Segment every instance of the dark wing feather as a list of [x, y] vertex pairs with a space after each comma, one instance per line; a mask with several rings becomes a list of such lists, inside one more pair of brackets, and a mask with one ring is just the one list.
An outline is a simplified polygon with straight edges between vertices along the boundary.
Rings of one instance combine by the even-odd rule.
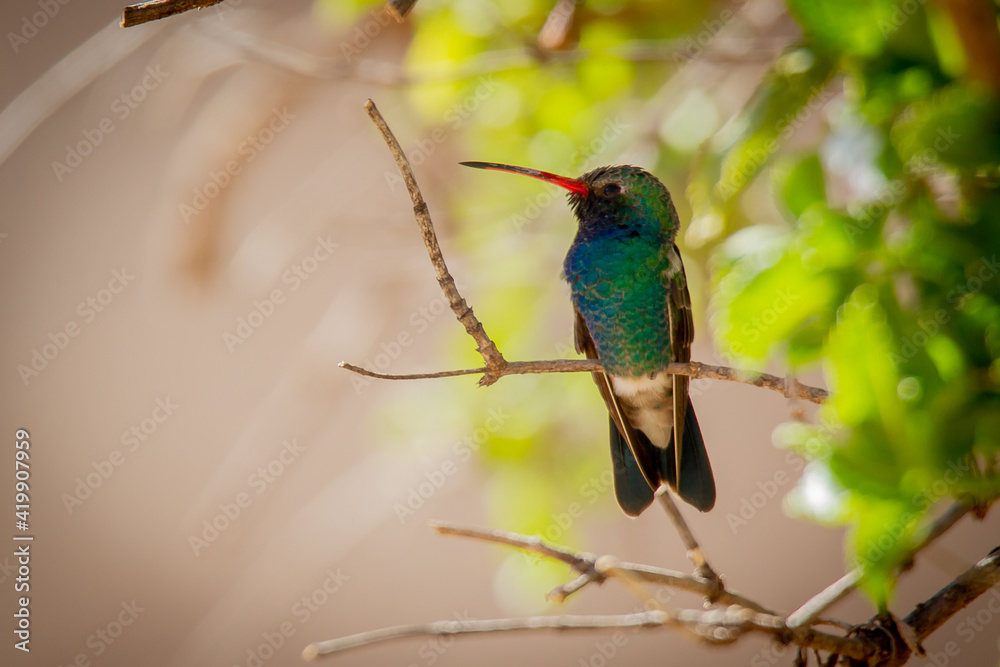
[[[666, 477], [680, 497], [702, 511], [708, 511], [715, 505], [716, 491], [713, 474], [698, 421], [688, 396], [689, 377], [680, 375], [673, 375], [674, 420], [673, 441], [674, 458], [672, 471], [668, 471]], [[693, 317], [687, 283], [680, 255], [675, 245], [671, 249], [670, 262], [678, 269], [670, 278], [668, 310], [671, 329], [672, 359], [677, 362], [689, 362], [691, 358], [691, 347], [694, 335]]]
[[[691, 349], [694, 333], [692, 309], [683, 264], [677, 246], [672, 245], [669, 258], [671, 265], [677, 269], [669, 276], [668, 311], [672, 352], [672, 359], [676, 362], [689, 362], [691, 357]], [[673, 375], [673, 405], [674, 425], [673, 434], [675, 461], [675, 470], [682, 470], [683, 441], [688, 410], [688, 395], [689, 377], [681, 375]]]
[[[605, 372], [596, 372], [592, 374], [610, 414], [611, 447], [616, 497], [620, 506], [629, 516], [637, 516], [652, 503], [654, 496], [653, 490], [659, 486], [658, 464], [648, 455], [653, 449], [643, 434], [635, 430], [625, 417], [622, 408], [612, 389], [610, 381]], [[585, 321], [580, 313], [575, 310], [575, 342], [577, 351], [592, 359], [599, 359], [597, 351]]]
[[701, 511], [706, 512], [713, 508], [716, 500], [716, 489], [711, 465], [693, 406], [688, 402], [687, 406], [686, 427], [683, 435], [684, 467], [680, 469], [677, 486], [679, 496], [687, 502]]
[[[654, 493], [642, 472], [625, 439], [621, 432], [617, 427], [613, 416], [608, 418], [610, 423], [610, 439], [615, 493], [618, 504], [627, 515], [634, 517], [638, 516], [654, 501]], [[644, 437], [641, 432], [636, 432], [640, 438]]]

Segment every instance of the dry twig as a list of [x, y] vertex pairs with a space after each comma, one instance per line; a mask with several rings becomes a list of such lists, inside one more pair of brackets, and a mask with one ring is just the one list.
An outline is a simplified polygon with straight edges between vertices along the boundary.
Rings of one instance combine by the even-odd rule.
[[701, 576], [713, 583], [713, 591], [708, 596], [710, 601], [715, 601], [724, 590], [724, 586], [721, 579], [708, 562], [707, 558], [670, 495], [667, 486], [661, 485], [657, 490], [655, 495], [671, 520], [685, 546], [687, 556]]
[[419, 227], [439, 284], [451, 308], [468, 333], [476, 342], [486, 365], [486, 371], [479, 384], [486, 387], [500, 378], [499, 371], [507, 364], [494, 343], [487, 335], [482, 325], [459, 292], [454, 280], [447, 267], [440, 249], [427, 206], [423, 199], [408, 161], [397, 140], [376, 107], [373, 101], [369, 99], [365, 104], [365, 108], [382, 135], [394, 158], [413, 202], [413, 212]]
[[[840, 637], [808, 628], [791, 631], [783, 619], [752, 601], [730, 591], [723, 591], [719, 598], [728, 607], [706, 610], [675, 610], [655, 609], [633, 614], [585, 616], [538, 616], [534, 617], [440, 622], [387, 628], [311, 644], [302, 652], [306, 660], [371, 644], [411, 637], [540, 630], [595, 630], [621, 628], [654, 628], [671, 627], [685, 631], [699, 639], [714, 644], [731, 643], [747, 632], [767, 633], [780, 640], [863, 660], [870, 654], [863, 642], [850, 638]], [[504, 531], [445, 523], [432, 523], [438, 533], [469, 537], [514, 546], [567, 563], [583, 574], [574, 581], [587, 577], [574, 591], [591, 582], [614, 578], [629, 589], [642, 581], [707, 595], [715, 589], [713, 582], [654, 567], [621, 562], [608, 555], [598, 558], [544, 543], [541, 539]], [[658, 605], [652, 596], [639, 594], [644, 603]]]
[[991, 551], [989, 555], [970, 568], [928, 600], [918, 605], [905, 619], [906, 624], [912, 628], [918, 639], [922, 640], [939, 628], [942, 624], [981, 595], [1000, 583], [1000, 545]]
[[130, 27], [157, 20], [194, 9], [203, 9], [220, 3], [224, 0], [152, 0], [148, 2], [126, 6], [123, 11], [121, 22], [121, 27]]
[[[812, 649], [819, 659], [819, 651], [829, 652], [831, 665], [841, 656], [851, 665], [869, 665], [874, 660], [891, 667], [903, 665], [920, 642], [955, 614], [1000, 581], [1000, 546], [928, 600], [918, 605], [904, 621], [885, 616], [878, 616], [855, 628], [845, 637], [828, 634], [811, 627], [790, 628], [787, 620], [730, 591], [725, 591], [727, 607], [704, 610], [681, 609], [677, 610], [655, 609], [637, 613], [614, 615], [575, 616], [571, 615], [438, 622], [387, 628], [311, 644], [303, 650], [303, 657], [311, 659], [372, 644], [412, 637], [546, 630], [569, 631], [631, 628], [640, 629], [675, 628], [711, 644], [731, 643], [747, 633], [768, 634], [781, 643]], [[597, 558], [545, 543], [539, 538], [502, 531], [445, 523], [433, 523], [438, 533], [470, 537], [513, 546], [564, 562], [583, 573], [575, 581], [587, 577], [574, 591], [591, 582], [614, 578], [629, 587], [636, 582], [648, 582], [704, 594], [711, 586], [711, 582], [647, 566], [620, 562], [608, 556]]]
[[727, 644], [750, 632], [767, 634], [784, 639], [789, 634], [792, 642], [860, 660], [866, 659], [869, 654], [863, 642], [853, 639], [839, 637], [809, 629], [790, 634], [780, 617], [756, 612], [736, 606], [724, 609], [700, 610], [682, 610], [672, 613], [661, 609], [628, 614], [583, 616], [573, 615], [454, 621], [441, 621], [425, 624], [390, 627], [310, 644], [301, 653], [308, 660], [373, 644], [411, 637], [526, 631], [556, 630], [561, 632], [586, 630], [597, 631], [626, 628], [643, 629], [659, 629], [671, 627], [686, 631], [700, 640], [714, 644]]
[[[764, 373], [745, 372], [728, 367], [711, 365], [698, 362], [672, 362], [667, 367], [665, 372], [693, 377], [738, 382], [774, 391], [817, 404], [824, 403], [829, 393], [823, 389], [797, 383], [791, 394], [784, 378]], [[508, 375], [554, 373], [592, 372], [604, 370], [599, 361], [586, 359], [508, 362], [494, 371], [498, 378]], [[378, 379], [397, 380], [434, 379], [487, 373], [488, 369], [484, 367], [426, 373], [404, 374], [389, 374], [373, 371], [345, 362], [340, 362], [341, 367], [361, 375]]]
[[[861, 568], [855, 568], [806, 602], [798, 609], [788, 616], [788, 625], [792, 628], [804, 627], [811, 624], [827, 609], [845, 596], [856, 587], [862, 576]], [[913, 556], [926, 547], [954, 525], [972, 509], [971, 505], [959, 502], [955, 504], [933, 523], [926, 535], [913, 551]]]
[[[589, 577], [587, 581], [575, 581], [554, 590], [566, 590], [572, 584], [572, 589], [562, 596], [549, 594], [550, 599], [561, 601], [571, 593], [592, 582], [601, 583], [607, 579], [607, 572], [598, 572], [596, 566], [599, 559], [593, 555], [577, 553], [567, 549], [546, 543], [539, 537], [530, 537], [506, 531], [469, 526], [447, 522], [432, 522], [431, 527], [440, 534], [459, 536], [508, 545], [564, 562], [582, 575]], [[733, 591], [725, 589], [717, 590], [715, 583], [708, 578], [689, 576], [675, 571], [644, 565], [615, 561], [615, 570], [627, 573], [636, 579], [647, 583], [674, 588], [708, 597], [716, 596], [715, 602], [730, 605], [737, 605], [763, 613], [772, 614], [771, 610]]]
[[393, 17], [396, 21], [402, 23], [409, 12], [411, 11], [417, 0], [388, 0], [386, 3], [385, 8], [388, 14]]
[[495, 633], [499, 632], [551, 630], [563, 631], [578, 630], [602, 630], [610, 628], [660, 628], [671, 619], [665, 612], [659, 610], [632, 614], [596, 616], [540, 616], [534, 617], [480, 620], [448, 621], [392, 627], [310, 644], [301, 652], [304, 659], [311, 660], [320, 656], [344, 651], [375, 643], [420, 636], [443, 636], [476, 633]]

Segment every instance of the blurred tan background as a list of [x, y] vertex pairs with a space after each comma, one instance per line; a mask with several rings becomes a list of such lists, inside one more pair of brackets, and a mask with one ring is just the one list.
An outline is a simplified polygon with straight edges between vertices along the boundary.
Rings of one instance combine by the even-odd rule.
[[[471, 377], [418, 383], [359, 382], [336, 365], [341, 359], [401, 372], [442, 369], [454, 364], [447, 346], [472, 346], [442, 304], [403, 189], [387, 186], [392, 161], [360, 105], [373, 96], [406, 148], [428, 135], [409, 109], [404, 91], [379, 85], [379, 75], [347, 78], [308, 76], [300, 51], [333, 62], [350, 33], [330, 33], [303, 2], [242, 2], [123, 31], [114, 26], [121, 2], [65, 3], [26, 43], [0, 45], [3, 162], [0, 166], [0, 290], [2, 294], [1, 509], [13, 513], [13, 439], [18, 427], [31, 433], [31, 653], [16, 652], [8, 629], [0, 663], [14, 665], [294, 665], [308, 642], [399, 623], [537, 613], [623, 613], [636, 604], [613, 585], [585, 591], [563, 606], [544, 603], [548, 585], [509, 586], [524, 559], [496, 547], [433, 536], [425, 524], [431, 518], [490, 524], [483, 488], [493, 483], [491, 466], [477, 456], [460, 459], [453, 443], [518, 427], [514, 395], [566, 394], [565, 412], [586, 414], [587, 435], [574, 447], [607, 449], [606, 416], [588, 377], [508, 378], [484, 390]], [[735, 589], [788, 612], [844, 572], [840, 532], [786, 518], [781, 501], [802, 464], [771, 445], [771, 430], [791, 412], [780, 395], [728, 383], [707, 383], [695, 398], [720, 490], [715, 511], [703, 516], [684, 508], [714, 565]], [[345, 654], [344, 665], [788, 665], [794, 656], [756, 637], [722, 649], [706, 648], [672, 633], [628, 634], [620, 646], [607, 634], [506, 636], [402, 642]], [[633, 522], [617, 512], [607, 477], [581, 488], [582, 516], [573, 519], [571, 547], [688, 570], [679, 541], [656, 508]], [[451, 240], [452, 230], [475, 222], [454, 219], [448, 197], [471, 179], [455, 162], [491, 156], [465, 154], [461, 141], [449, 141], [416, 168], [452, 268], [489, 330], [489, 317], [522, 317], [514, 299], [500, 307], [480, 302], [476, 267]], [[898, 611], [924, 599], [996, 544], [1000, 523], [995, 513], [982, 525], [966, 521], [923, 555], [899, 588]], [[997, 665], [999, 622], [988, 594], [932, 637], [927, 664]], [[570, 343], [569, 305], [539, 321], [537, 339], [507, 358], [542, 358]], [[391, 24], [378, 32], [365, 57], [398, 64], [409, 38], [408, 26]], [[0, 604], [9, 629], [15, 602], [12, 545], [0, 550]], [[558, 265], [573, 233], [569, 212], [553, 216], [566, 243], [538, 255], [551, 265], [549, 291], [563, 290]], [[0, 6], [3, 34], [20, 33], [40, 5], [18, 0]], [[446, 400], [457, 392], [487, 392], [486, 409], [463, 411]], [[855, 622], [872, 614], [867, 602], [855, 595], [831, 614]], [[412, 497], [450, 463], [457, 468], [420, 506]], [[694, 358], [712, 361], [710, 338], [701, 334]], [[958, 658], [939, 653], [950, 640], [962, 649]], [[415, 406], [387, 419], [385, 406]], [[557, 512], [551, 535], [564, 535]], [[979, 613], [980, 632], [964, 620]]]

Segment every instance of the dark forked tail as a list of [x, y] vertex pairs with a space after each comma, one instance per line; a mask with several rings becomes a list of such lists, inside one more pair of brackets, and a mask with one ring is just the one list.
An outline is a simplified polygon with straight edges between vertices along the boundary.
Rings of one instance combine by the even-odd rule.
[[[668, 438], [671, 443], [666, 449], [656, 448], [642, 431], [635, 429], [636, 445], [642, 448], [648, 459], [656, 466], [659, 480], [673, 488], [682, 499], [703, 512], [711, 511], [716, 499], [716, 489], [711, 466], [694, 409], [688, 401], [682, 442], [681, 471], [679, 484], [675, 484], [676, 476], [673, 437]], [[638, 516], [653, 502], [654, 495], [627, 443], [612, 419], [610, 425], [610, 436], [616, 498], [623, 511], [630, 516]]]

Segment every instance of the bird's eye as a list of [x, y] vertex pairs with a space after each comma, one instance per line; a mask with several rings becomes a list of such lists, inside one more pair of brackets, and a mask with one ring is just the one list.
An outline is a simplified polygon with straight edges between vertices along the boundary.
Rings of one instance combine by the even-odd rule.
[[621, 186], [614, 183], [606, 185], [603, 189], [603, 194], [608, 197], [616, 196], [621, 193]]

